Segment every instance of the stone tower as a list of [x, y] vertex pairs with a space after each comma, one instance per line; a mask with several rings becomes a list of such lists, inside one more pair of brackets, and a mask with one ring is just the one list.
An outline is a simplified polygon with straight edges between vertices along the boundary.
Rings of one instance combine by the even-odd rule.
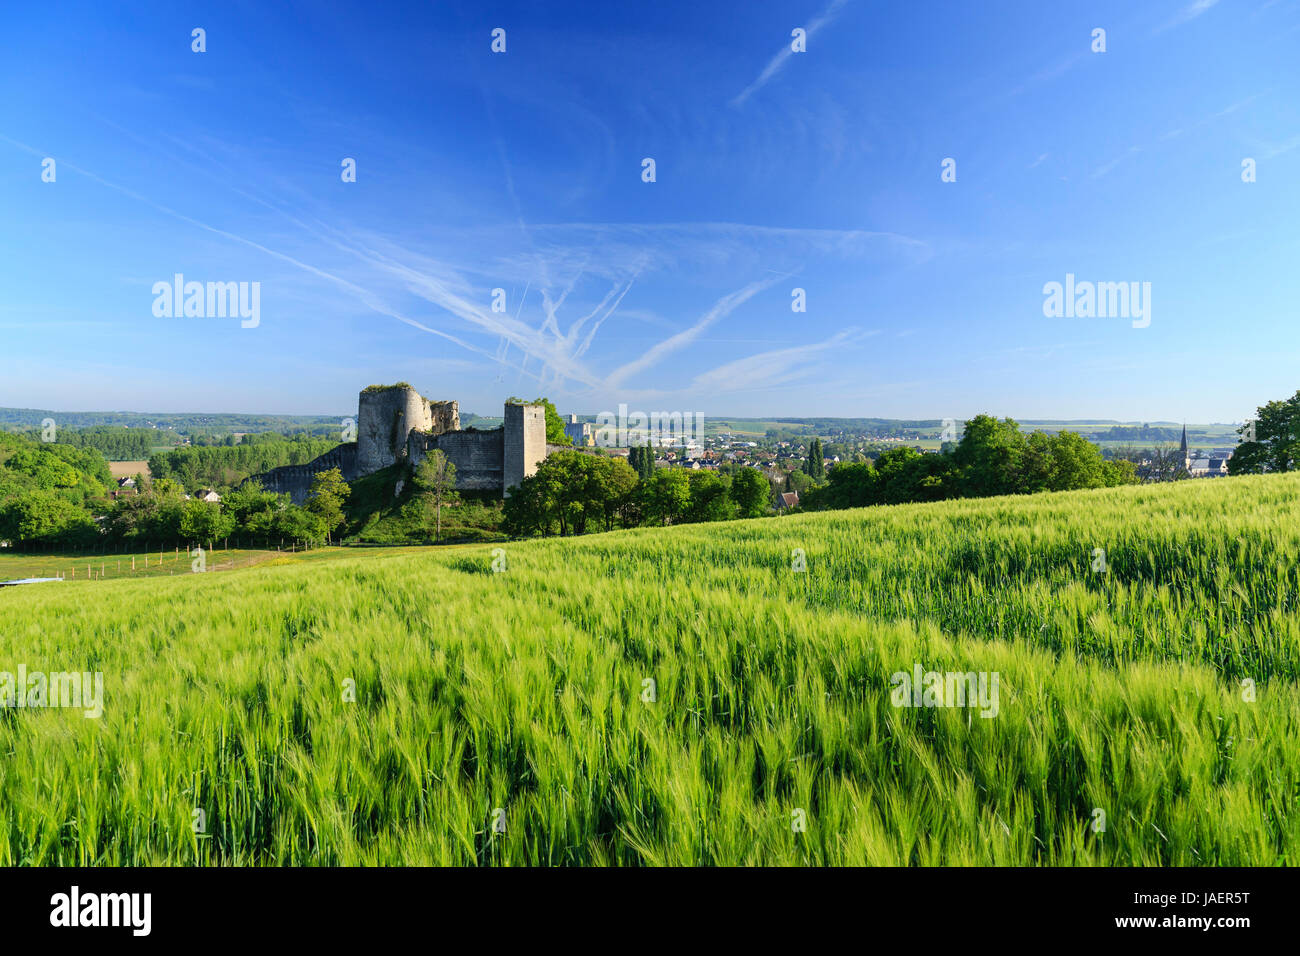
[[392, 465], [407, 456], [407, 439], [413, 430], [436, 433], [460, 429], [457, 402], [431, 402], [410, 386], [402, 383], [394, 386], [369, 386], [360, 393], [357, 426], [358, 443], [357, 454], [357, 469], [359, 474], [364, 475]]
[[539, 463], [545, 458], [547, 453], [545, 412], [543, 406], [507, 403], [504, 409], [503, 485], [505, 494], [509, 494], [511, 488], [519, 485], [524, 478], [534, 474]]

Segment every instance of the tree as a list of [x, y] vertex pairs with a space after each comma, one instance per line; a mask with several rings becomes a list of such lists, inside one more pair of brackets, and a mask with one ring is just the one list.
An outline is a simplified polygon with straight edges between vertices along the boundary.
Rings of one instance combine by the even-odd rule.
[[707, 470], [685, 472], [688, 478], [689, 502], [683, 519], [690, 522], [706, 522], [726, 520], [735, 517], [735, 508], [728, 495], [730, 479]]
[[1150, 451], [1150, 463], [1145, 469], [1145, 480], [1151, 482], [1160, 482], [1173, 481], [1187, 476], [1184, 459], [1181, 449], [1164, 442]]
[[435, 448], [421, 461], [416, 471], [416, 483], [425, 489], [428, 496], [433, 501], [436, 511], [436, 540], [440, 542], [441, 536], [441, 508], [445, 502], [450, 503], [455, 500], [455, 466], [441, 450]]
[[732, 475], [729, 496], [735, 507], [737, 517], [742, 518], [762, 517], [769, 509], [769, 502], [771, 495], [771, 487], [767, 478], [755, 468], [746, 467], [738, 470]]
[[1268, 472], [1283, 472], [1295, 469], [1300, 456], [1300, 390], [1287, 400], [1271, 401], [1258, 408], [1256, 420], [1237, 430], [1245, 438], [1254, 438], [1240, 443], [1228, 465], [1230, 474], [1258, 474]]
[[962, 492], [964, 496], [977, 497], [1020, 493], [1024, 488], [1024, 461], [1027, 449], [1027, 441], [1014, 420], [1007, 418], [1000, 422], [994, 416], [979, 415], [965, 423], [965, 429], [953, 458], [961, 473]]
[[[548, 493], [546, 475], [535, 474], [524, 478], [519, 485], [511, 489], [511, 493], [504, 501], [502, 512], [502, 529], [511, 536], [518, 537], [536, 534], [548, 535], [554, 524]], [[539, 466], [539, 473], [545, 463]]]
[[1106, 479], [1105, 463], [1097, 446], [1078, 433], [1067, 431], [1061, 431], [1050, 439], [1050, 444], [1053, 467], [1048, 489], [1054, 491], [1103, 487]]
[[16, 541], [45, 541], [63, 543], [79, 543], [92, 539], [97, 532], [93, 519], [83, 510], [55, 492], [43, 490], [33, 490], [0, 506], [0, 539]]
[[275, 534], [281, 537], [298, 541], [316, 539], [329, 532], [324, 518], [302, 507], [290, 505], [277, 515], [274, 530]]
[[220, 504], [196, 500], [186, 501], [183, 508], [180, 524], [180, 534], [188, 540], [196, 543], [211, 542], [227, 537], [235, 528], [235, 522], [232, 515], [223, 513]]
[[538, 465], [537, 471], [513, 489], [503, 508], [503, 526], [511, 535], [550, 534], [556, 527], [561, 535], [586, 533], [589, 521], [602, 520], [606, 530], [612, 529], [614, 516], [622, 512], [626, 525], [637, 508], [631, 504], [638, 482], [634, 469], [622, 459], [571, 451], [559, 451], [550, 455]]
[[178, 499], [182, 497], [184, 493], [184, 489], [180, 483], [170, 478], [163, 477], [152, 482], [151, 487], [152, 493], [159, 498], [166, 499], [170, 498], [174, 499]]
[[785, 474], [784, 487], [785, 491], [798, 493], [801, 497], [817, 483], [807, 472], [806, 468], [793, 469]]
[[604, 512], [606, 530], [612, 530], [614, 514], [622, 514], [626, 524], [628, 516], [628, 503], [633, 496], [639, 481], [638, 476], [628, 462], [620, 458], [612, 458], [590, 456], [596, 463], [594, 479], [597, 483]]
[[657, 471], [648, 483], [644, 484], [645, 506], [647, 516], [666, 525], [680, 521], [685, 514], [690, 502], [690, 486], [686, 473], [683, 469], [668, 468]]
[[240, 487], [227, 493], [221, 502], [222, 510], [231, 515], [238, 531], [256, 537], [270, 538], [279, 516], [289, 502], [288, 496], [263, 490], [258, 482], [250, 481]]
[[821, 481], [825, 476], [824, 455], [820, 438], [813, 438], [808, 457], [804, 464], [803, 469], [806, 474], [815, 481]]
[[334, 468], [317, 473], [313, 477], [306, 504], [306, 510], [320, 519], [321, 524], [328, 541], [334, 530], [344, 523], [343, 505], [350, 494], [350, 488], [343, 479], [340, 469]]
[[648, 481], [652, 476], [655, 470], [655, 455], [653, 450], [648, 444], [644, 446], [634, 446], [629, 449], [628, 463], [642, 481]]

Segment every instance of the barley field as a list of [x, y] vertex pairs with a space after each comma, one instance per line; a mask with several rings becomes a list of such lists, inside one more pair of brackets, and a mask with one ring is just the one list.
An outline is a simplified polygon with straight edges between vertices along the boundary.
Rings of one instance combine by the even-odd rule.
[[[96, 581], [0, 590], [0, 670], [103, 672], [103, 717], [68, 709], [0, 709], [0, 865], [476, 865], [1271, 865], [1300, 863], [1300, 476], [1281, 475], [859, 510], [490, 546], [311, 553], [311, 560], [223, 573]], [[921, 669], [998, 674], [997, 716], [968, 707], [895, 707], [891, 674]]]

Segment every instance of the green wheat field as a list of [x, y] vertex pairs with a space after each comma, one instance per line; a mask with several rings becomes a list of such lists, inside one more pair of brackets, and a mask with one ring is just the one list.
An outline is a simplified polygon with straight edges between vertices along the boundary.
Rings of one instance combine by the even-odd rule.
[[[75, 710], [0, 709], [0, 865], [747, 865], [1271, 865], [1300, 863], [1300, 476], [1282, 475], [869, 509], [510, 544], [453, 548], [312, 552], [310, 559], [211, 573], [0, 589], [0, 670], [103, 671], [104, 716], [88, 720]], [[988, 720], [973, 708], [895, 708], [890, 675], [922, 668], [1000, 674], [1000, 711]], [[1107, 571], [1092, 570], [1100, 547]]]

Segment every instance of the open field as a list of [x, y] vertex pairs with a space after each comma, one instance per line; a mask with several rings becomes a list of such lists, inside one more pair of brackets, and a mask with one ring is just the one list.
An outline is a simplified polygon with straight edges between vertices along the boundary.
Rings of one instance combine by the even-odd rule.
[[133, 477], [137, 474], [143, 474], [147, 480], [151, 474], [147, 461], [138, 461], [109, 461], [108, 466], [113, 478]]
[[[0, 551], [0, 581], [37, 577], [63, 577], [65, 584], [104, 580], [163, 577], [193, 573], [194, 558], [184, 549], [168, 548], [162, 551], [73, 555], [11, 554]], [[206, 572], [242, 569], [270, 562], [282, 564], [308, 557], [312, 552], [291, 552], [287, 546], [283, 552], [274, 549], [218, 548], [205, 554]]]
[[[0, 671], [102, 671], [104, 716], [87, 720], [76, 710], [0, 709], [0, 864], [94, 864], [1109, 864], [1264, 865], [1300, 863], [1300, 476], [1284, 475], [859, 510], [504, 545], [504, 569], [490, 546], [364, 551], [333, 548], [240, 572], [0, 590]], [[922, 669], [999, 674], [997, 716], [964, 707], [894, 707], [890, 675]], [[1091, 570], [1101, 547], [1107, 571]]]

